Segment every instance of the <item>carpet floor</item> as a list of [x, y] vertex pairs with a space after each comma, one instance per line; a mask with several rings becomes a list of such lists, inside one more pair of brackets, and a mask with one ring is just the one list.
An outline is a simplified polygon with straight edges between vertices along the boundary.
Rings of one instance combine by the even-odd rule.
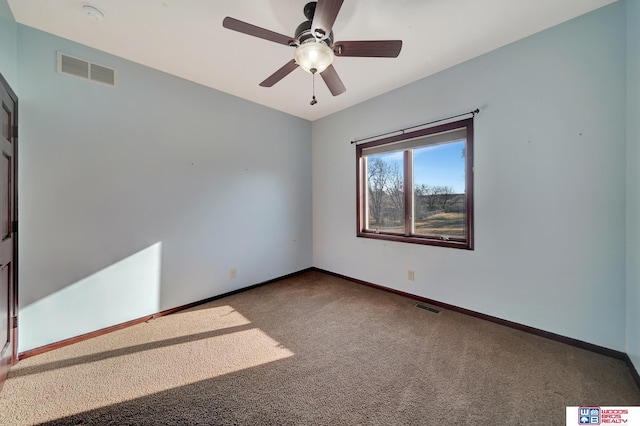
[[20, 361], [13, 369], [0, 395], [0, 424], [6, 425], [481, 425], [565, 425], [565, 406], [593, 405], [608, 406], [640, 405], [640, 392], [625, 362], [445, 309], [436, 314], [415, 307], [414, 300], [356, 284], [314, 270], [115, 332]]

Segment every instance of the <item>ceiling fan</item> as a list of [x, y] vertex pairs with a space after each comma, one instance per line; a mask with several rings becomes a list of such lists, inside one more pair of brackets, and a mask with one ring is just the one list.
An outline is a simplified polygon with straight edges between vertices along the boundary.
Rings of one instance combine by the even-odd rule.
[[[332, 28], [344, 0], [319, 0], [315, 2], [310, 2], [305, 5], [303, 11], [307, 20], [301, 23], [295, 31], [295, 36], [291, 37], [274, 32], [227, 16], [223, 21], [223, 27], [232, 30], [288, 46], [295, 47], [294, 58], [259, 84], [264, 87], [271, 87], [290, 73], [299, 66], [304, 70], [314, 75], [319, 73], [334, 97], [347, 91], [345, 87], [332, 64], [335, 56], [354, 57], [385, 57], [394, 58], [398, 56], [402, 47], [402, 40], [344, 41], [335, 42]], [[310, 105], [317, 103], [314, 95]]]

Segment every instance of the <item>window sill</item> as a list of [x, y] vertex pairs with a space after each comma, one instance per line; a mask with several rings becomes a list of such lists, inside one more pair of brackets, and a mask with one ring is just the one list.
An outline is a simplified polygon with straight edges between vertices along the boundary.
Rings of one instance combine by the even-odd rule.
[[357, 237], [388, 241], [425, 245], [428, 245], [442, 247], [446, 247], [469, 250], [474, 250], [473, 242], [457, 239], [450, 239], [448, 240], [431, 237], [408, 236], [395, 234], [381, 233], [362, 231], [357, 233]]

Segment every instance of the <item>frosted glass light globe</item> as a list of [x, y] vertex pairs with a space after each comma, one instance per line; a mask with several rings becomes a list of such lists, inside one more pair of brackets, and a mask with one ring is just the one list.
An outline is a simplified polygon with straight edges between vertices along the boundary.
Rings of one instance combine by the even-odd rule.
[[313, 42], [304, 43], [296, 48], [294, 56], [296, 63], [307, 72], [314, 74], [323, 72], [328, 67], [331, 65], [334, 59], [334, 53], [332, 49], [324, 43]]

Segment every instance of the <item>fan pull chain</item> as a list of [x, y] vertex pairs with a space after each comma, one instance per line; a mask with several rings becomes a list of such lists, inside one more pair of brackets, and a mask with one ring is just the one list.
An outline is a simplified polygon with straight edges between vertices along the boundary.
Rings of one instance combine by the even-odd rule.
[[312, 106], [316, 104], [317, 104], [317, 102], [315, 94], [315, 72], [312, 72], [312, 99], [310, 103]]

